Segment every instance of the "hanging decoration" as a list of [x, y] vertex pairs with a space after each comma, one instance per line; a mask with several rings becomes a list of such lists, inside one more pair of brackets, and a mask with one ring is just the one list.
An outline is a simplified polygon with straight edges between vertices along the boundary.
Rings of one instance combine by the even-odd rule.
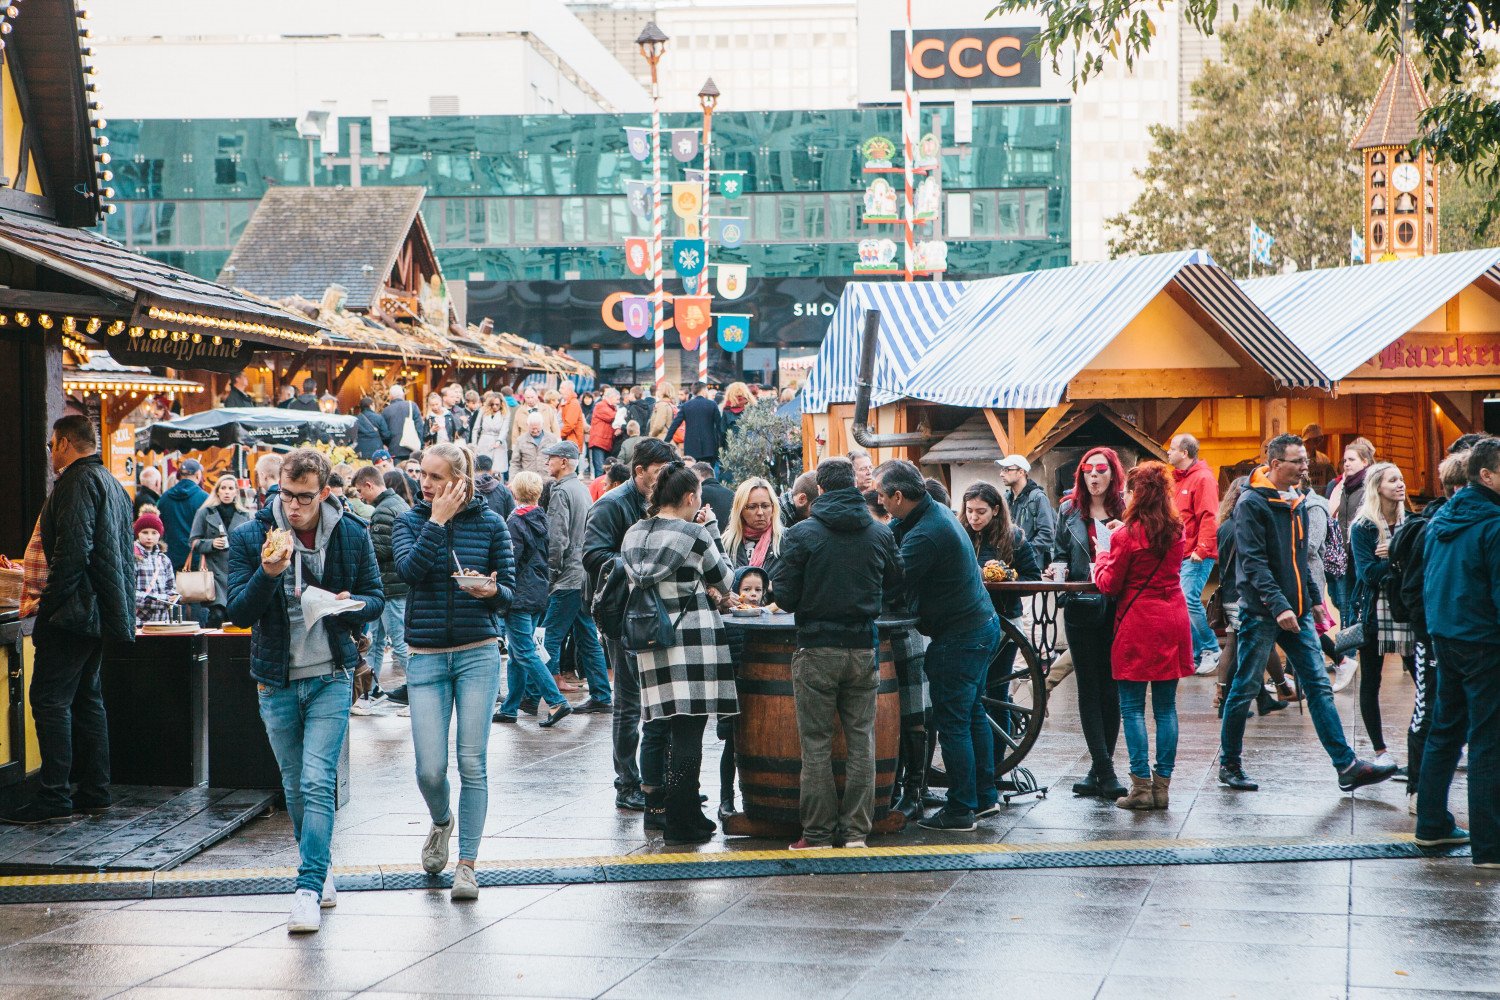
[[732, 300], [742, 296], [746, 288], [749, 266], [742, 264], [715, 264], [717, 273], [715, 288], [718, 295], [724, 298]]
[[705, 266], [705, 244], [703, 238], [679, 239], [674, 242], [673, 251], [673, 266], [678, 275], [696, 275], [702, 272]]
[[707, 179], [706, 172], [701, 169], [688, 168], [684, 170], [685, 179], [689, 182], [703, 184]]
[[878, 177], [870, 182], [864, 195], [864, 222], [879, 221], [899, 221], [897, 195], [893, 186], [884, 177]]
[[627, 296], [621, 301], [622, 313], [626, 331], [632, 338], [641, 339], [652, 329], [651, 302], [646, 296]]
[[701, 184], [688, 181], [686, 182], [673, 182], [671, 201], [673, 212], [680, 218], [686, 220], [696, 220], [701, 210], [703, 193]]
[[638, 161], [645, 161], [650, 155], [649, 128], [626, 127], [627, 146], [633, 158]]
[[681, 279], [685, 295], [692, 295], [697, 294], [700, 285], [705, 279], [704, 274], [693, 276], [683, 276]]
[[697, 350], [699, 339], [707, 330], [710, 325], [712, 300], [710, 296], [677, 296], [674, 300], [674, 324], [679, 333], [683, 347], [688, 350]]
[[860, 241], [858, 247], [860, 263], [855, 267], [856, 271], [871, 272], [887, 272], [894, 269], [894, 263], [898, 249], [895, 240], [868, 238]]
[[728, 200], [737, 200], [744, 191], [744, 171], [725, 171], [720, 174], [719, 188], [721, 196]]
[[726, 314], [717, 317], [717, 338], [720, 346], [725, 352], [736, 353], [744, 349], [749, 340], [751, 316], [742, 314]]
[[719, 217], [714, 220], [714, 241], [725, 248], [735, 248], [741, 246], [745, 235], [744, 228], [749, 218], [741, 217]]
[[671, 134], [671, 148], [674, 158], [680, 162], [690, 162], [697, 158], [700, 148], [700, 133], [693, 129], [674, 130]]
[[650, 203], [650, 188], [648, 183], [644, 181], [626, 180], [625, 187], [628, 204], [631, 211], [637, 218], [648, 219]]
[[632, 237], [625, 240], [625, 252], [627, 268], [633, 275], [644, 275], [648, 273], [650, 260], [649, 244], [646, 237]]
[[940, 149], [938, 138], [933, 132], [929, 131], [921, 137], [913, 166], [918, 169], [929, 170], [937, 166]]
[[927, 176], [918, 184], [915, 199], [916, 218], [920, 220], [929, 220], [935, 218], [940, 206], [940, 190], [936, 176]]
[[893, 140], [885, 136], [877, 135], [869, 138], [861, 145], [860, 149], [865, 158], [864, 168], [868, 170], [873, 169], [888, 169], [892, 167], [892, 160], [897, 148]]
[[946, 242], [939, 240], [931, 240], [917, 243], [915, 253], [915, 271], [934, 273], [946, 270], [948, 248]]

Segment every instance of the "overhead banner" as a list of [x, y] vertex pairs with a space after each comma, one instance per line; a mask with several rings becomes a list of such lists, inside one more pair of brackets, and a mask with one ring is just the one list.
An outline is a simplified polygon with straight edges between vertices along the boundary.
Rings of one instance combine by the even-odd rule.
[[721, 195], [728, 200], [734, 200], [739, 198], [743, 192], [744, 184], [744, 171], [727, 171], [720, 174], [719, 186]]
[[748, 278], [749, 265], [741, 264], [716, 264], [716, 292], [720, 297], [733, 300], [741, 297], [744, 293]]
[[652, 329], [652, 321], [650, 300], [644, 296], [627, 296], [622, 301], [622, 314], [626, 331], [631, 337], [639, 339]]
[[650, 255], [647, 238], [641, 237], [632, 237], [625, 240], [625, 251], [627, 267], [630, 272], [637, 275], [644, 275], [648, 273], [650, 265]]
[[700, 147], [700, 133], [696, 130], [688, 129], [684, 130], [674, 130], [671, 134], [671, 147], [674, 158], [680, 162], [689, 162], [695, 159], [698, 155]]
[[717, 316], [717, 338], [720, 346], [725, 352], [734, 353], [741, 351], [749, 343], [750, 315], [730, 314]]
[[707, 296], [678, 296], [674, 301], [674, 323], [679, 333], [683, 347], [688, 350], [696, 350], [700, 338], [707, 332], [711, 318], [711, 298]]
[[650, 206], [649, 200], [650, 188], [648, 182], [642, 181], [627, 180], [625, 184], [626, 195], [631, 212], [639, 218], [644, 219], [648, 217]]
[[735, 248], [741, 245], [745, 236], [745, 228], [748, 218], [727, 217], [713, 219], [713, 230], [715, 242], [725, 248]]
[[696, 219], [702, 210], [702, 185], [694, 182], [672, 182], [672, 207], [674, 214], [683, 219]]
[[702, 238], [696, 239], [679, 239], [674, 242], [673, 253], [673, 266], [679, 276], [696, 276], [703, 271], [706, 263], [705, 245]]

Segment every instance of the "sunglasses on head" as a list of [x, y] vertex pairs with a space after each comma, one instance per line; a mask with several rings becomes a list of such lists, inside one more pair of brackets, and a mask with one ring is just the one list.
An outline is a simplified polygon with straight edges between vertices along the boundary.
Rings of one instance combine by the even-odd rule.
[[1096, 463], [1084, 463], [1081, 467], [1084, 472], [1105, 473], [1109, 472], [1110, 468], [1107, 462], [1100, 462]]

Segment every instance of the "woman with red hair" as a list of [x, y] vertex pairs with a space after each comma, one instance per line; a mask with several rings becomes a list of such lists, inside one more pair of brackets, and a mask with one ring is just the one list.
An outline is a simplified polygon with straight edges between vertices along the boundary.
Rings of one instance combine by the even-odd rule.
[[[1114, 599], [1116, 609], [1111, 657], [1130, 764], [1131, 792], [1116, 803], [1119, 808], [1137, 810], [1166, 809], [1178, 738], [1178, 722], [1175, 704], [1177, 680], [1194, 672], [1189, 616], [1179, 574], [1185, 547], [1182, 520], [1173, 502], [1175, 483], [1170, 466], [1150, 460], [1132, 468], [1126, 481], [1131, 497], [1123, 518], [1123, 527], [1112, 535], [1110, 547], [1098, 560], [1095, 581], [1101, 591]], [[1151, 770], [1149, 740], [1145, 720], [1145, 699], [1149, 684], [1157, 737], [1155, 773]]]
[[[1089, 775], [1072, 786], [1075, 795], [1118, 799], [1128, 794], [1116, 775], [1112, 759], [1120, 729], [1119, 702], [1110, 662], [1114, 626], [1110, 601], [1104, 594], [1066, 594], [1064, 625], [1077, 676], [1080, 723], [1091, 760]], [[1060, 505], [1053, 560], [1065, 565], [1064, 580], [1083, 583], [1093, 579], [1095, 562], [1112, 547], [1112, 535], [1120, 528], [1125, 506], [1123, 494], [1125, 476], [1119, 457], [1112, 449], [1101, 447], [1087, 451], [1077, 468], [1074, 487]]]

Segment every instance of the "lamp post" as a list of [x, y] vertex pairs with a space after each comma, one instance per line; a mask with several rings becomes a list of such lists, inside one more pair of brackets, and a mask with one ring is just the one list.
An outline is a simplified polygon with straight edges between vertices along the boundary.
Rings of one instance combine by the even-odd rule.
[[[700, 234], [707, 247], [709, 220], [709, 200], [711, 189], [711, 120], [720, 92], [711, 78], [707, 78], [698, 94], [703, 116], [702, 142], [703, 156], [703, 196], [701, 200], [701, 215]], [[708, 379], [708, 349], [709, 331], [705, 330], [698, 343], [698, 381], [707, 383]], [[706, 266], [702, 279], [705, 284], [710, 279]]]
[[665, 332], [663, 300], [663, 275], [662, 242], [663, 231], [660, 144], [660, 95], [658, 73], [658, 65], [669, 39], [654, 22], [649, 21], [636, 40], [639, 50], [648, 63], [651, 74], [652, 212], [652, 263], [653, 283], [652, 298], [654, 349], [654, 372], [653, 387], [658, 389], [665, 376]]

